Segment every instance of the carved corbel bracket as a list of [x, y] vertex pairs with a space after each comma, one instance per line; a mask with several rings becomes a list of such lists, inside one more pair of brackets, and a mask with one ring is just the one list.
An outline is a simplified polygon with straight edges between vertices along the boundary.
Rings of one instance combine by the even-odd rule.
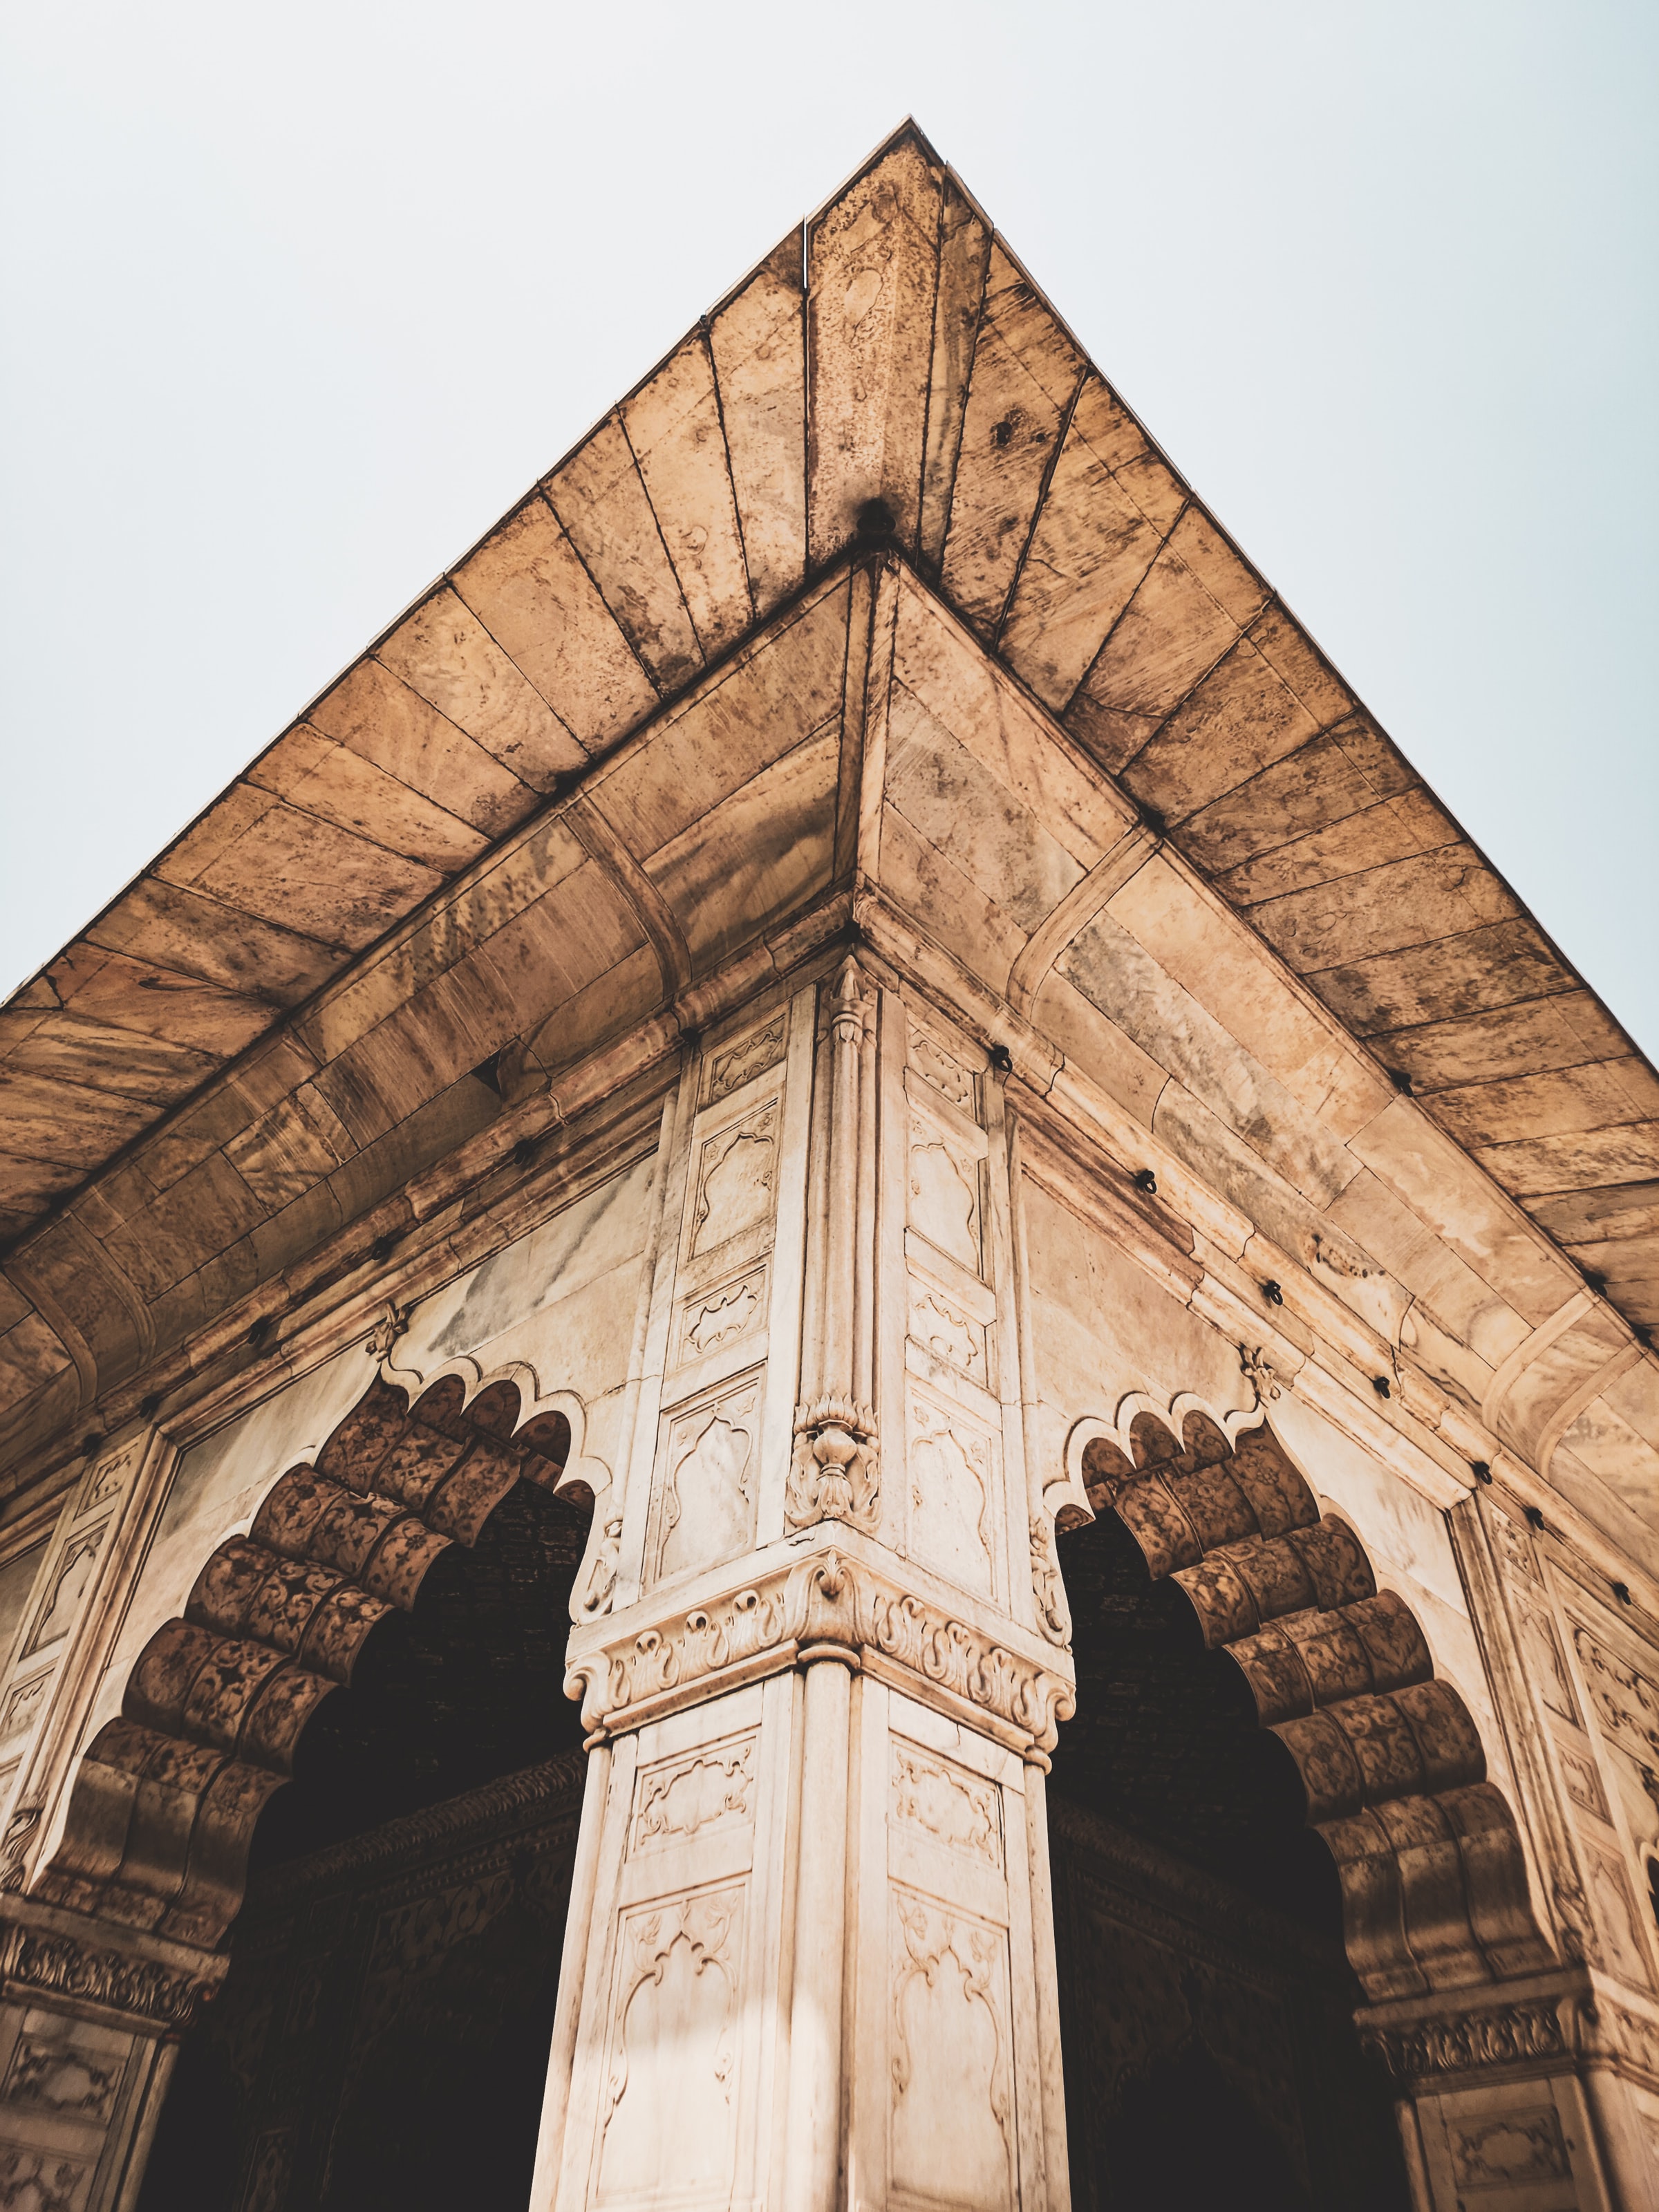
[[387, 1361], [398, 1340], [408, 1331], [410, 1307], [388, 1300], [380, 1316], [365, 1339], [364, 1350], [368, 1356], [378, 1362]]
[[1239, 1343], [1238, 1351], [1242, 1373], [1251, 1385], [1255, 1394], [1255, 1409], [1265, 1411], [1266, 1406], [1279, 1398], [1281, 1387], [1278, 1371], [1263, 1346]]
[[837, 1398], [797, 1407], [794, 1426], [794, 1447], [786, 1492], [786, 1522], [790, 1530], [799, 1530], [825, 1520], [839, 1521], [873, 1534], [879, 1521], [880, 1476], [873, 1410]]

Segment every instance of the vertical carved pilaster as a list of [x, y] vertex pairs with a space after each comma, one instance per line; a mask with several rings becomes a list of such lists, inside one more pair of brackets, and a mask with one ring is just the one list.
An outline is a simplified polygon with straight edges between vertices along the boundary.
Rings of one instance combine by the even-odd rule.
[[822, 1252], [820, 1280], [809, 1288], [809, 1316], [821, 1316], [808, 1355], [817, 1387], [797, 1407], [785, 1516], [792, 1530], [833, 1518], [873, 1533], [879, 1520], [880, 1477], [873, 1399], [876, 1075], [871, 1009], [855, 960], [849, 954], [836, 977], [827, 1051], [819, 1062], [828, 1096], [827, 1127], [822, 1140], [825, 1188], [813, 1206], [814, 1245]]
[[[1522, 1833], [1532, 1856], [1535, 1890], [1565, 1957], [1581, 1960], [1595, 1954], [1595, 1936], [1570, 1823], [1563, 1811], [1541, 1744], [1544, 1723], [1534, 1710], [1534, 1692], [1522, 1653], [1504, 1577], [1492, 1538], [1491, 1517], [1497, 1509], [1478, 1491], [1446, 1518], [1470, 1604], [1470, 1615], [1490, 1678], [1499, 1693], [1495, 1700], [1522, 1817]], [[1531, 1713], [1535, 1726], [1525, 1726], [1524, 1717]]]
[[842, 1995], [845, 1939], [851, 1697], [850, 1653], [823, 1649], [807, 1670], [803, 1695], [800, 1840], [794, 1921], [794, 1964], [790, 2017], [787, 2142], [784, 2191], [785, 2212], [836, 2212], [841, 2142]]
[[1031, 1322], [1028, 1239], [1023, 1191], [1023, 1134], [1018, 1114], [1011, 1108], [1006, 1114], [1009, 1210], [1022, 1435], [1026, 1476], [1031, 1588], [1037, 1624], [1046, 1638], [1062, 1650], [1070, 1650], [1073, 1625], [1063, 1577], [1054, 1548], [1055, 1522], [1044, 1498], [1042, 1471], [1044, 1462]]

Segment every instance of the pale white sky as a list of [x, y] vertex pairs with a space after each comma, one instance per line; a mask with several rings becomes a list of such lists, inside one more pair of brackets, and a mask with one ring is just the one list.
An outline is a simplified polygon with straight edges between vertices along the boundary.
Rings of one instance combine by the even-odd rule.
[[917, 115], [1132, 406], [1640, 1042], [1659, 1054], [1655, 937], [1659, 757], [1649, 671], [1656, 608], [1656, 394], [1659, 392], [1659, 10], [1608, 0], [1341, 0], [1057, 4], [611, 5], [191, 0], [12, 2], [0, 42], [3, 362], [0, 362], [0, 735], [6, 767], [0, 991], [43, 963], [908, 111]]

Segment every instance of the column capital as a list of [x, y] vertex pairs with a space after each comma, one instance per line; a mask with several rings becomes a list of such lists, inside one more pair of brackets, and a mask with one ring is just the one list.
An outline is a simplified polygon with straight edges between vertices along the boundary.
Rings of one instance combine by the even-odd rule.
[[873, 1674], [952, 1720], [962, 1720], [1022, 1755], [1053, 1750], [1060, 1724], [1075, 1708], [1070, 1657], [997, 1611], [841, 1523], [822, 1523], [735, 1564], [706, 1598], [657, 1593], [623, 1613], [576, 1629], [571, 1641], [566, 1692], [581, 1698], [584, 1724], [595, 1740], [619, 1734], [802, 1662], [808, 1651], [834, 1645], [856, 1670]]

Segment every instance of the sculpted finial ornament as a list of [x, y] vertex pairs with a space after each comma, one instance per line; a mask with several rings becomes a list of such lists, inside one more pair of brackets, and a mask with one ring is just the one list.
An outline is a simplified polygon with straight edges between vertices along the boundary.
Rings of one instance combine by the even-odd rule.
[[830, 1399], [798, 1408], [794, 1426], [795, 1443], [786, 1495], [786, 1519], [791, 1529], [799, 1529], [823, 1520], [838, 1520], [873, 1534], [878, 1523], [880, 1482], [873, 1410], [843, 1400]]
[[388, 1300], [382, 1314], [365, 1340], [364, 1349], [368, 1355], [377, 1361], [388, 1359], [398, 1339], [407, 1331], [409, 1309]]
[[1252, 1347], [1242, 1343], [1238, 1346], [1241, 1370], [1253, 1386], [1256, 1408], [1278, 1400], [1281, 1394], [1277, 1370], [1268, 1358], [1264, 1347], [1259, 1346]]

